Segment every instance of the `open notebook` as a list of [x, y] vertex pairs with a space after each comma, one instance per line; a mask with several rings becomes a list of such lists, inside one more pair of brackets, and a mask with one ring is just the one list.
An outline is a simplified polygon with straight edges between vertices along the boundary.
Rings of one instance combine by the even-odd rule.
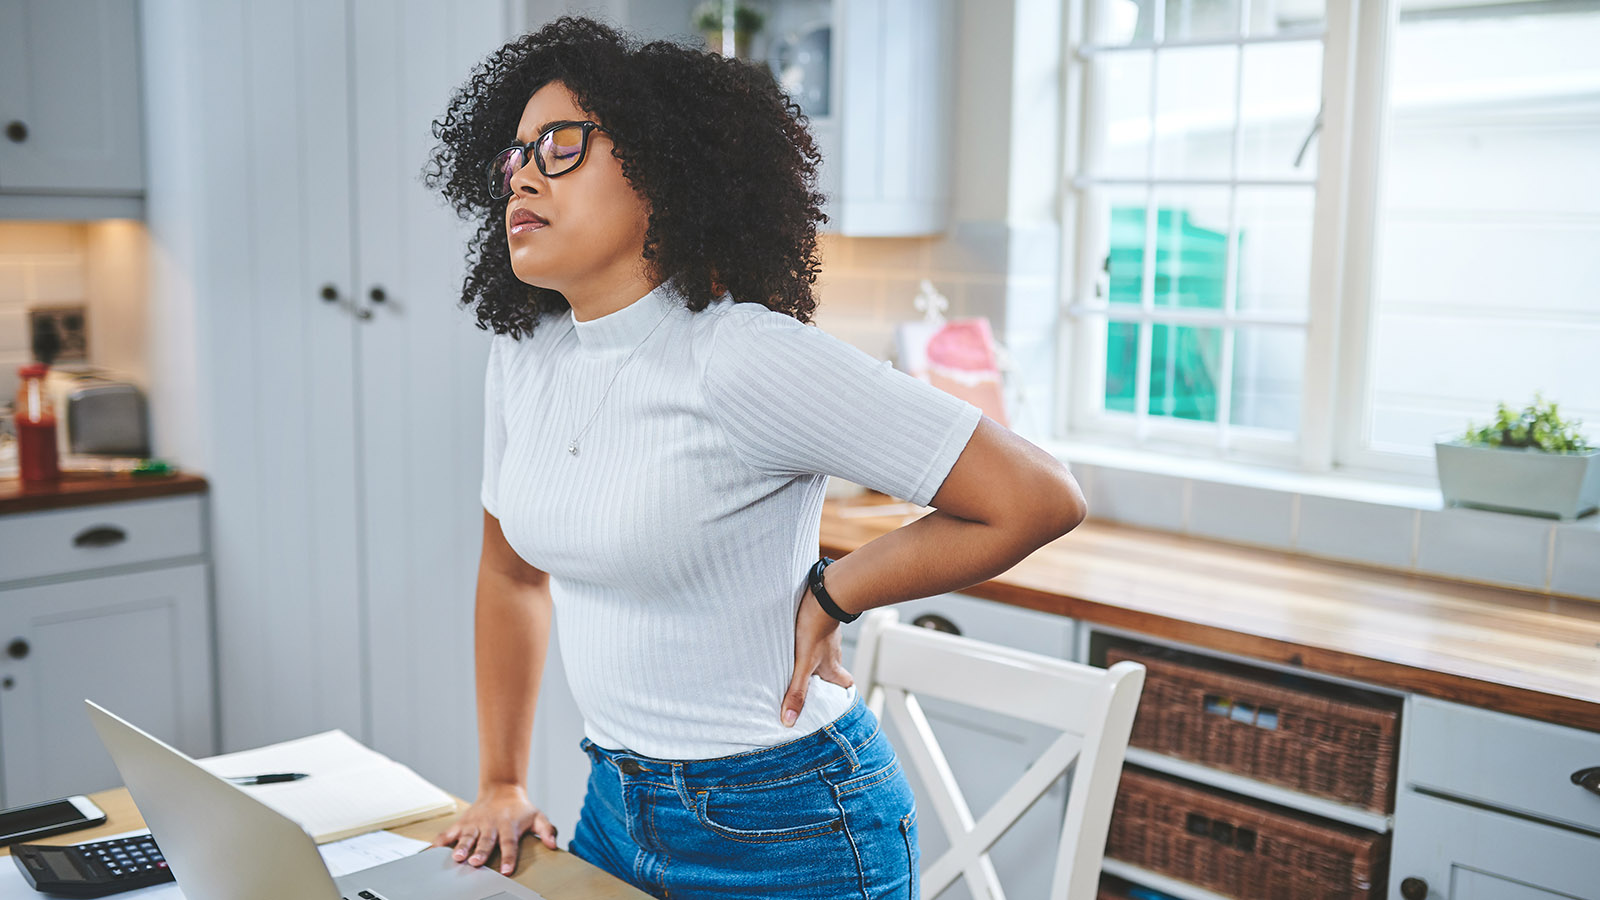
[[321, 844], [380, 829], [390, 828], [454, 811], [455, 799], [408, 768], [370, 749], [338, 729], [265, 747], [216, 756], [198, 761], [204, 768], [220, 776], [231, 777], [302, 771], [310, 776], [293, 782], [247, 786], [242, 788], [301, 825]]

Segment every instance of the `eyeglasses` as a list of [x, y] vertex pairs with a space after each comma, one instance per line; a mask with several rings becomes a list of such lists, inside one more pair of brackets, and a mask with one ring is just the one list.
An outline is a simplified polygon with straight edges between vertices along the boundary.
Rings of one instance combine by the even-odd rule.
[[531, 155], [541, 173], [550, 179], [565, 174], [580, 166], [585, 159], [591, 133], [608, 130], [591, 121], [567, 121], [552, 124], [534, 140], [525, 144], [516, 143], [497, 154], [487, 167], [488, 187], [491, 197], [497, 201], [512, 194], [511, 179], [525, 165]]

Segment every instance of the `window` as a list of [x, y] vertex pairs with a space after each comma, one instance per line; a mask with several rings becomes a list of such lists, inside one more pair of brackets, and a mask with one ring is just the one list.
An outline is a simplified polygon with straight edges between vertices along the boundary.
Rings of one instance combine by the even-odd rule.
[[[1600, 158], [1600, 63], [1590, 49], [1600, 40], [1600, 3], [1371, 0], [1354, 20], [1348, 4], [1298, 0], [1075, 0], [1069, 35], [1068, 110], [1080, 114], [1067, 159], [1068, 338], [1063, 349], [1066, 436], [1322, 469], [1431, 472], [1433, 438], [1489, 413], [1495, 401], [1526, 402], [1537, 387], [1600, 423], [1600, 378], [1583, 377], [1600, 342], [1600, 174], [1582, 161]], [[1523, 362], [1515, 376], [1498, 363], [1505, 353]]]

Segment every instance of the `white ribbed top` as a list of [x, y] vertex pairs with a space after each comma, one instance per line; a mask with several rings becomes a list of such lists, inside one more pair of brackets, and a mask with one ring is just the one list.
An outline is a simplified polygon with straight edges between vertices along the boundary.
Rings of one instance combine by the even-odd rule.
[[[616, 313], [576, 323], [570, 311], [546, 318], [527, 339], [493, 338], [486, 375], [486, 433], [482, 501], [522, 559], [549, 574], [565, 670], [589, 738], [600, 746], [669, 759], [704, 759], [772, 746], [819, 729], [851, 706], [856, 692], [812, 677], [802, 715], [790, 730], [778, 718], [793, 666], [794, 622], [808, 569], [817, 556], [825, 477], [830, 474], [926, 505], [936, 492], [982, 417], [978, 408], [911, 377], [824, 332], [754, 303], [735, 303], [726, 295], [701, 313], [689, 312], [668, 282]], [[566, 448], [594, 414], [575, 456]]]

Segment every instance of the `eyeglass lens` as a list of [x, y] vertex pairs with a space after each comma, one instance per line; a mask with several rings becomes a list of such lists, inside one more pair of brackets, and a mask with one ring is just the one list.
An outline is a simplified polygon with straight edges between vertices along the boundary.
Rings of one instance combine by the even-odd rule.
[[[555, 177], [573, 169], [581, 162], [585, 152], [589, 129], [577, 123], [556, 128], [542, 135], [536, 145], [539, 169], [547, 177]], [[511, 180], [527, 161], [522, 144], [505, 149], [494, 159], [489, 168], [491, 194], [496, 200], [512, 193]]]

